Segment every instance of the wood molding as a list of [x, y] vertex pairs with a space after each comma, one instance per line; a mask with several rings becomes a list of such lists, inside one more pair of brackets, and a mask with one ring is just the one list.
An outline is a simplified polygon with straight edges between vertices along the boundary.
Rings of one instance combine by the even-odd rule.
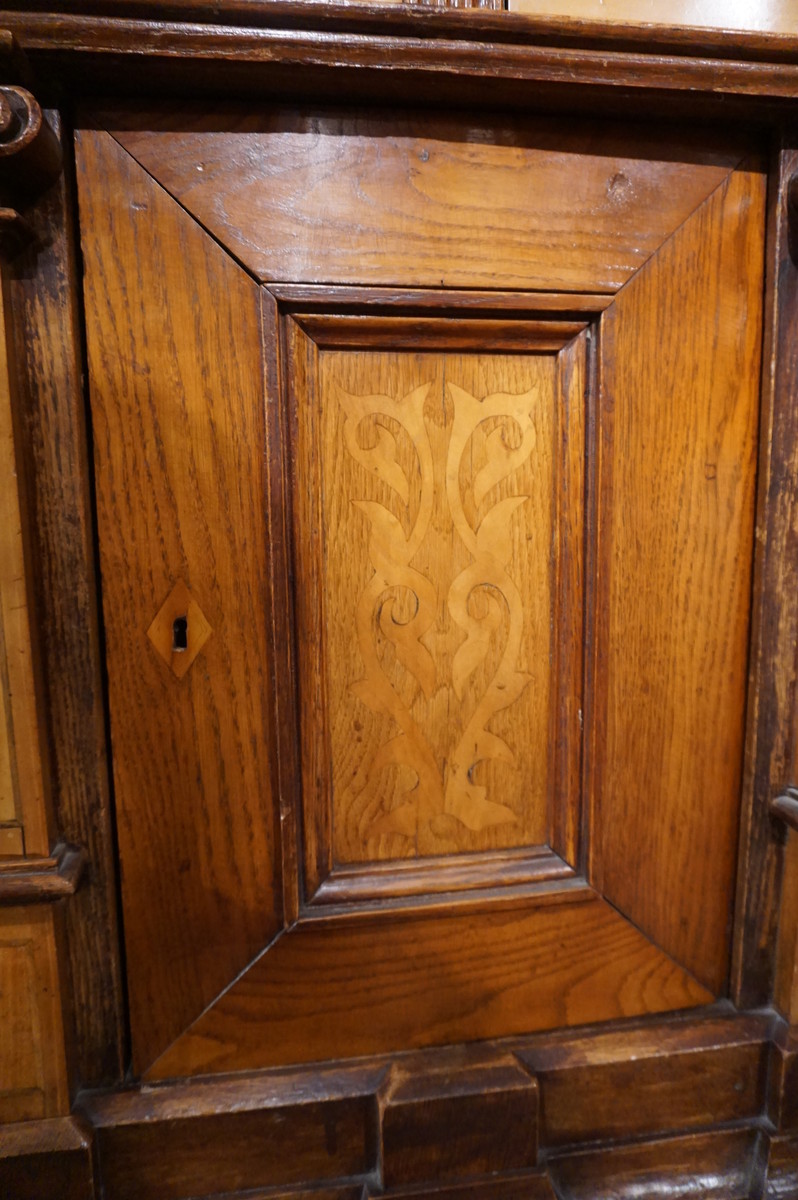
[[49, 856], [0, 859], [0, 907], [8, 905], [25, 905], [62, 900], [75, 894], [81, 882], [86, 864], [86, 854], [82, 848], [60, 843], [53, 850]]
[[95, 1194], [91, 1153], [92, 1133], [77, 1117], [61, 1118], [7, 1125], [0, 1128], [0, 1193], [16, 1200], [42, 1200], [43, 1196], [57, 1197], [61, 1200], [94, 1200]]
[[[71, 1038], [72, 1086], [117, 1082], [123, 1076], [123, 1006], [116, 913], [116, 884], [113, 858], [90, 487], [79, 308], [79, 271], [76, 262], [70, 176], [65, 172], [24, 212], [36, 236], [8, 266], [8, 293], [12, 304], [21, 433], [35, 568], [31, 580], [41, 670], [52, 783], [53, 824], [58, 840], [85, 848], [90, 868], [87, 882], [64, 908], [64, 984], [71, 1001], [75, 1037]], [[48, 119], [62, 134], [57, 112], [48, 111]], [[51, 841], [30, 848], [46, 855]]]
[[798, 540], [795, 529], [798, 493], [795, 483], [795, 465], [798, 460], [798, 424], [791, 398], [798, 386], [798, 367], [794, 333], [798, 319], [798, 269], [789, 255], [787, 189], [798, 164], [798, 152], [791, 141], [779, 138], [774, 146], [768, 190], [765, 298], [759, 469], [757, 475], [757, 536], [755, 550], [750, 666], [750, 679], [756, 682], [748, 709], [737, 884], [735, 934], [731, 968], [731, 998], [743, 1009], [769, 1004], [773, 992], [784, 852], [775, 834], [771, 805], [798, 762], [794, 686], [798, 632]]
[[[269, 1071], [221, 1079], [142, 1087], [114, 1093], [84, 1093], [80, 1112], [95, 1133], [103, 1194], [108, 1200], [184, 1200], [204, 1187], [216, 1191], [281, 1188], [296, 1200], [340, 1200], [338, 1188], [404, 1198], [408, 1187], [416, 1200], [552, 1200], [549, 1172], [561, 1198], [637, 1197], [643, 1180], [662, 1186], [671, 1179], [687, 1192], [721, 1200], [760, 1198], [766, 1193], [742, 1190], [760, 1169], [762, 1186], [768, 1152], [774, 1180], [795, 1178], [798, 1148], [791, 1125], [765, 1125], [768, 1055], [782, 1036], [769, 1014], [740, 1015], [727, 1008], [698, 1016], [635, 1021], [606, 1030], [598, 1028], [371, 1059], [352, 1065]], [[767, 1129], [774, 1135], [769, 1152]]]
[[172, 92], [220, 85], [228, 92], [286, 92], [299, 86], [306, 96], [340, 97], [343, 76], [348, 97], [371, 95], [406, 101], [409, 85], [418, 99], [462, 102], [463, 80], [468, 78], [472, 103], [546, 105], [562, 109], [589, 100], [593, 111], [628, 112], [632, 96], [636, 111], [687, 112], [700, 100], [704, 116], [786, 107], [798, 94], [798, 43], [794, 37], [691, 35], [682, 29], [646, 36], [646, 27], [621, 27], [589, 22], [537, 20], [518, 14], [480, 10], [465, 13], [423, 5], [226, 4], [213, 16], [198, 5], [172, 4], [156, 15], [151, 5], [126, 5], [123, 16], [111, 3], [84, 7], [84, 13], [30, 11], [28, 4], [11, 2], [0, 20], [15, 36], [39, 76], [77, 90], [117, 88], [125, 84]]

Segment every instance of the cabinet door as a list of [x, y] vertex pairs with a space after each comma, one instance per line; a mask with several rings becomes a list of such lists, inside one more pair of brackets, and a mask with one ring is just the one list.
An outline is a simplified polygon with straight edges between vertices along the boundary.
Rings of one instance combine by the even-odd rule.
[[342, 1058], [701, 1006], [725, 994], [729, 972], [745, 711], [757, 443], [765, 177], [742, 139], [552, 120], [486, 124], [483, 116], [177, 109], [140, 116], [111, 112], [78, 132], [77, 157], [115, 792], [134, 1064], [148, 1078]]

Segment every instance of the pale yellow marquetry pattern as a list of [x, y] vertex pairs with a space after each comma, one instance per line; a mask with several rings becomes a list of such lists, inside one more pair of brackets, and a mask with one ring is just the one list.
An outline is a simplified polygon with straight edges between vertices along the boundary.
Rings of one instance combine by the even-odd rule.
[[554, 430], [555, 370], [553, 357], [329, 352], [320, 354], [322, 513], [324, 548], [324, 611], [332, 773], [333, 859], [344, 863], [533, 845], [545, 842], [550, 769], [548, 753], [554, 560]]

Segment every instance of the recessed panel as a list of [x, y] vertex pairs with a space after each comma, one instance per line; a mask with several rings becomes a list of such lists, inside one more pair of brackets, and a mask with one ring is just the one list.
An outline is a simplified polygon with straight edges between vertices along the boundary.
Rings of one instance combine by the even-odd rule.
[[[315, 581], [298, 599], [305, 857], [309, 899], [324, 881], [336, 879], [335, 896], [351, 882], [353, 900], [369, 891], [372, 873], [382, 895], [428, 891], [428, 875], [387, 879], [387, 866], [437, 860], [434, 889], [444, 889], [445, 863], [459, 873], [456, 887], [489, 886], [510, 872], [515, 882], [571, 871], [549, 850], [554, 810], [579, 804], [565, 756], [578, 756], [578, 738], [558, 727], [562, 685], [579, 687], [565, 651], [561, 679], [558, 665], [564, 591], [573, 591], [573, 563], [581, 559], [582, 493], [562, 494], [568, 454], [582, 460], [582, 396], [564, 398], [563, 364], [574, 352], [463, 353], [457, 350], [329, 349], [296, 331], [291, 403], [295, 420], [295, 545], [303, 578]], [[375, 323], [376, 345], [385, 332]]]
[[506, 357], [328, 353], [321, 356], [324, 571], [332, 789], [333, 858], [344, 863], [541, 843], [546, 836], [551, 643], [555, 364], [552, 356]]

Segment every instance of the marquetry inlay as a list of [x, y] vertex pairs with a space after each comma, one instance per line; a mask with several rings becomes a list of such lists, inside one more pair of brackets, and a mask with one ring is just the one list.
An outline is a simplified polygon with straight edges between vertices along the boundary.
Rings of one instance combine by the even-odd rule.
[[154, 619], [147, 632], [149, 639], [166, 664], [180, 680], [184, 677], [212, 633], [212, 628], [183, 580], [178, 580], [167, 597]]
[[[548, 702], [550, 559], [552, 547], [552, 437], [551, 386], [542, 363], [504, 360], [505, 370], [484, 370], [482, 382], [450, 367], [456, 356], [431, 356], [417, 368], [418, 382], [401, 370], [392, 390], [356, 391], [333, 367], [325, 377], [324, 405], [335, 464], [328, 476], [327, 616], [330, 623], [330, 687], [337, 695], [332, 731], [334, 843], [339, 862], [527, 844], [535, 834], [535, 807], [543, 804], [547, 780], [543, 728]], [[352, 532], [349, 550], [341, 561], [333, 550], [341, 535], [339, 520]], [[522, 730], [533, 733], [535, 763], [521, 762]]]

